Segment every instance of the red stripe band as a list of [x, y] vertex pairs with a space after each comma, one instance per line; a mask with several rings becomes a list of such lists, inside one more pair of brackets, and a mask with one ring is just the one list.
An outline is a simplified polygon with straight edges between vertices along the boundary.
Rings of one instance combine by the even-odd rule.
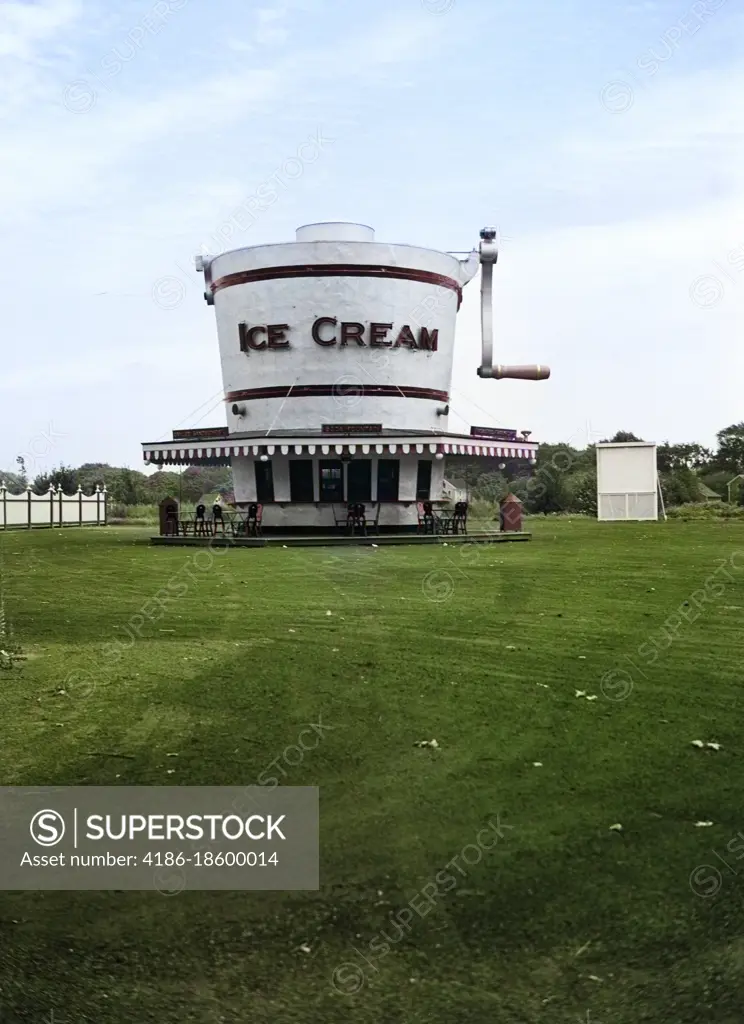
[[382, 265], [326, 264], [269, 267], [251, 271], [241, 271], [221, 277], [212, 283], [211, 288], [213, 294], [225, 288], [248, 283], [284, 278], [301, 277], [373, 277], [408, 280], [446, 288], [454, 291], [458, 297], [458, 310], [462, 299], [462, 288], [455, 279], [437, 273], [416, 269]]
[[446, 403], [450, 400], [447, 392], [422, 388], [390, 385], [364, 385], [359, 382], [317, 385], [294, 385], [257, 388], [228, 392], [225, 397], [225, 401], [254, 400], [293, 397], [333, 397], [346, 398], [350, 396], [359, 397], [396, 397], [426, 399]]

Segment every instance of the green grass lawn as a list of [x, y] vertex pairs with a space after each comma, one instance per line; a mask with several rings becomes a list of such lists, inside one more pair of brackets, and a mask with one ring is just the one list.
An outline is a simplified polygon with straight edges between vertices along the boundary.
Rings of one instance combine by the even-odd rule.
[[[227, 550], [209, 557], [184, 549], [150, 548], [148, 529], [120, 528], [6, 533], [0, 537], [5, 612], [28, 659], [0, 676], [0, 782], [7, 785], [250, 785], [279, 764], [286, 784], [321, 787], [321, 890], [307, 893], [0, 893], [0, 1021], [114, 1024], [149, 1022], [375, 1024], [742, 1023], [744, 1007], [744, 862], [735, 850], [744, 850], [742, 660], [744, 656], [744, 523], [615, 524], [563, 519], [531, 521], [532, 543], [465, 547]], [[148, 600], [178, 574], [189, 585], [118, 659], [110, 649]], [[662, 627], [708, 580], [707, 601], [665, 641]], [[316, 748], [284, 759], [308, 724], [321, 722], [324, 730]], [[501, 830], [488, 850], [472, 845], [491, 821]], [[404, 928], [394, 919], [413, 902], [419, 909]], [[721, 750], [695, 749], [693, 739], [720, 742]], [[434, 738], [439, 748], [417, 748], [416, 741]]]

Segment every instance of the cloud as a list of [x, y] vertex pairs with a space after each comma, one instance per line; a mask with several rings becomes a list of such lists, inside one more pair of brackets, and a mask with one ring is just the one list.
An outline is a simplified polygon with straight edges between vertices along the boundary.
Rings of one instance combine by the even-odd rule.
[[256, 32], [256, 43], [260, 46], [266, 46], [285, 43], [289, 36], [289, 30], [285, 23], [289, 12], [286, 6], [271, 8], [260, 8], [256, 13], [258, 28]]
[[0, 58], [13, 58], [20, 61], [30, 62], [36, 58], [41, 44], [46, 43], [63, 29], [71, 27], [74, 22], [82, 16], [83, 8], [81, 0], [44, 0], [35, 3], [5, 2], [0, 6]]
[[[198, 137], [252, 116], [262, 117], [300, 93], [310, 100], [313, 90], [337, 89], [340, 80], [358, 80], [381, 64], [410, 59], [411, 48], [433, 40], [437, 19], [423, 21], [394, 15], [366, 40], [357, 33], [320, 49], [278, 53], [265, 67], [220, 71], [198, 80], [187, 71], [170, 76], [178, 81], [154, 94], [127, 89], [127, 74], [135, 69], [120, 59], [123, 49], [112, 66], [121, 65], [116, 74], [105, 74], [97, 62], [78, 61], [78, 71], [37, 69], [37, 83], [43, 79], [46, 98], [57, 101], [53, 107], [40, 110], [34, 94], [16, 113], [15, 123], [7, 134], [0, 171], [0, 212], [19, 223], [29, 210], [39, 213], [77, 203], [82, 192], [92, 201], [125, 186], [129, 169], [147, 159], [169, 154], [169, 162]], [[77, 7], [59, 0], [55, 20], [49, 10], [46, 25], [49, 32], [70, 22]], [[257, 11], [258, 33], [288, 17], [286, 7]], [[176, 189], [184, 182], [202, 183], [202, 169], [185, 162], [178, 166]], [[251, 149], [246, 138], [239, 151]], [[55, 174], [48, 174], [50, 161], [54, 164]], [[162, 43], [167, 24], [158, 38]]]
[[[618, 39], [615, 14], [539, 6], [537, 14], [479, 0], [459, 0], [444, 16], [432, 18], [420, 3], [345, 5], [312, 0], [248, 5], [216, 0], [206, 20], [197, 4], [187, 3], [133, 46], [156, 0], [105, 6], [97, 0], [0, 5], [0, 109], [4, 132], [0, 166], [0, 215], [9, 252], [3, 334], [13, 339], [0, 383], [8, 417], [23, 422], [29, 404], [64, 409], [67, 434], [82, 462], [94, 435], [101, 456], [96, 396], [108, 396], [119, 418], [105, 438], [112, 460], [139, 463], [138, 443], [174, 426], [220, 386], [213, 310], [205, 307], [190, 257], [317, 127], [337, 141], [251, 227], [236, 230], [227, 247], [290, 239], [297, 224], [338, 215], [374, 224], [380, 239], [467, 249], [485, 222], [496, 221], [511, 236], [497, 268], [496, 352], [504, 362], [550, 362], [554, 375], [548, 383], [482, 381], [474, 374], [480, 360], [478, 282], [468, 285], [459, 321], [451, 429], [491, 423], [531, 430], [536, 439], [580, 434], [588, 417], [605, 435], [622, 428], [657, 437], [708, 439], [725, 423], [739, 418], [737, 326], [742, 314], [744, 279], [728, 256], [744, 243], [744, 116], [740, 109], [744, 72], [733, 16], [724, 8], [651, 76], [634, 64], [628, 77], [633, 103], [619, 114], [602, 107], [601, 93], [618, 55], [642, 55], [664, 30], [664, 6], [637, 4], [638, 25]], [[151, 299], [154, 281], [171, 273], [184, 280], [185, 298], [175, 310], [160, 310]], [[555, 29], [564, 41], [555, 52]]]
[[571, 118], [555, 139], [544, 140], [545, 161], [531, 166], [528, 158], [511, 160], [510, 177], [519, 171], [539, 210], [520, 217], [514, 240], [505, 247], [496, 271], [496, 359], [506, 363], [543, 362], [552, 365], [552, 380], [542, 383], [480, 381], [474, 374], [479, 361], [479, 302], [475, 282], [468, 287], [458, 325], [459, 345], [452, 406], [464, 423], [478, 421], [533, 430], [536, 439], [568, 436], [589, 417], [607, 437], [619, 429], [631, 429], [650, 439], [697, 440], [712, 445], [717, 429], [741, 418], [739, 381], [744, 370], [744, 354], [735, 342], [744, 311], [744, 115], [739, 100], [744, 83], [744, 66], [734, 66], [660, 76], [639, 92], [632, 108], [620, 116]]
[[[458, 359], [454, 380], [454, 408], [473, 423], [478, 406], [502, 426], [533, 430], [536, 439], [567, 436], [589, 417], [607, 435], [628, 428], [649, 439], [698, 440], [711, 445], [716, 430], [740, 417], [740, 381], [744, 368], [744, 352], [734, 343], [744, 311], [744, 274], [726, 257], [744, 242], [744, 196], [701, 206], [684, 215], [668, 214], [619, 224], [558, 230], [515, 241], [498, 265], [495, 280], [495, 361], [507, 363], [542, 362], [552, 366], [552, 379], [539, 383], [481, 381], [474, 373], [479, 361], [479, 296], [474, 282], [468, 288], [458, 324]], [[713, 296], [713, 306], [696, 304], [690, 291], [701, 276], [712, 279], [699, 291], [704, 301]]]

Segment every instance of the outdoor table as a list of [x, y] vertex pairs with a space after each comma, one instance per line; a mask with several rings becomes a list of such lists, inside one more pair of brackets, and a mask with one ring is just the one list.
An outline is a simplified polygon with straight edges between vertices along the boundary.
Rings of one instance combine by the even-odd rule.
[[183, 536], [187, 536], [190, 528], [192, 528], [195, 534], [197, 522], [201, 522], [201, 520], [197, 520], [195, 514], [192, 513], [180, 516], [178, 521], [180, 530], [183, 534]]
[[[230, 512], [226, 514], [226, 521], [229, 521], [233, 536], [252, 536], [257, 537], [261, 536], [262, 505], [259, 503], [250, 503], [247, 507]], [[253, 517], [250, 514], [250, 509], [255, 504], [257, 508]]]
[[223, 512], [224, 518], [230, 529], [233, 536], [242, 535], [246, 533], [246, 513], [237, 510], [229, 512]]
[[434, 516], [436, 532], [445, 534], [453, 532], [454, 524], [454, 510], [449, 508], [445, 508], [434, 511]]

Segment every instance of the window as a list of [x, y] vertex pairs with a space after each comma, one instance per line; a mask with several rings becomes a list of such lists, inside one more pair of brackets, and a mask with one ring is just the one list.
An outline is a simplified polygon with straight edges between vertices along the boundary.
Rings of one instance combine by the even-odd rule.
[[274, 493], [272, 463], [256, 461], [255, 463], [256, 497], [258, 502], [262, 504], [274, 502]]
[[347, 465], [347, 502], [371, 502], [371, 460], [359, 460], [353, 459]]
[[319, 466], [320, 485], [319, 492], [319, 501], [324, 502], [343, 502], [344, 498], [343, 463], [340, 461], [320, 461]]
[[313, 464], [311, 460], [289, 460], [290, 501], [295, 502], [314, 502], [313, 472]]
[[381, 460], [378, 461], [378, 475], [377, 498], [379, 502], [391, 502], [398, 501], [399, 489], [399, 461], [395, 460]]
[[427, 460], [419, 460], [417, 470], [416, 500], [429, 500], [431, 497], [431, 488], [432, 462]]

